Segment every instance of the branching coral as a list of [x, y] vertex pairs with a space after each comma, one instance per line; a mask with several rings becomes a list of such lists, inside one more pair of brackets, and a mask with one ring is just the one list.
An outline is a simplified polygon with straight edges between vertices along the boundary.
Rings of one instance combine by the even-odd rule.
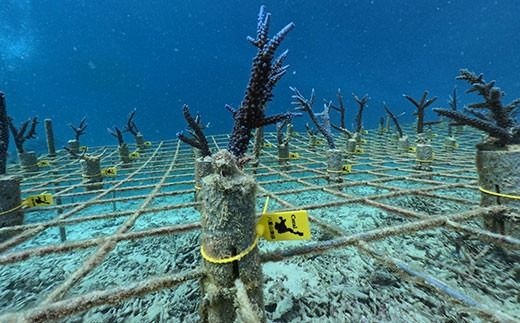
[[5, 94], [2, 92], [0, 92], [0, 175], [6, 174], [9, 137], [9, 118], [7, 114], [7, 110], [5, 98]]
[[365, 107], [367, 106], [369, 98], [367, 94], [360, 98], [356, 95], [353, 92], [352, 96], [353, 95], [354, 99], [358, 105], [358, 111], [355, 120], [356, 125], [355, 132], [357, 133], [361, 133], [363, 127], [362, 120], [363, 112]]
[[339, 112], [340, 112], [340, 126], [334, 126], [334, 128], [339, 128], [346, 129], [345, 122], [345, 116], [346, 110], [341, 92], [342, 91], [338, 88], [337, 92], [337, 96], [338, 104], [337, 106], [331, 103], [331, 108]]
[[191, 137], [184, 135], [182, 131], [177, 133], [177, 137], [182, 141], [190, 145], [195, 148], [199, 149], [202, 157], [210, 156], [211, 154], [207, 140], [202, 130], [202, 129], [206, 127], [201, 124], [200, 116], [198, 115], [194, 118], [190, 113], [188, 105], [183, 105], [183, 115], [188, 125], [189, 129], [187, 130]]
[[399, 139], [403, 137], [403, 132], [398, 120], [398, 117], [392, 113], [392, 112], [389, 108], [386, 103], [383, 102], [383, 105], [386, 112], [390, 118], [392, 120], [399, 135]]
[[310, 98], [306, 99], [296, 88], [292, 87], [290, 88], [293, 92], [293, 100], [292, 104], [296, 106], [296, 110], [307, 112], [311, 119], [313, 123], [326, 139], [330, 149], [337, 149], [331, 132], [331, 124], [329, 114], [330, 108], [330, 104], [324, 104], [324, 110], [320, 113], [314, 113], [312, 107], [315, 100], [315, 96], [314, 89], [312, 90]]
[[289, 144], [290, 138], [290, 133], [286, 133], [284, 137], [283, 129], [289, 125], [290, 123], [290, 119], [285, 119], [285, 120], [278, 122], [277, 122], [276, 126], [277, 140], [278, 146], [287, 145]]
[[75, 138], [78, 142], [79, 141], [81, 136], [86, 133], [85, 132], [87, 127], [86, 117], [83, 117], [80, 122], [79, 126], [77, 127], [73, 126], [75, 125], [69, 124], [70, 128], [71, 127], [75, 134]]
[[[485, 82], [483, 78], [483, 74], [478, 75], [466, 69], [461, 69], [456, 79], [464, 80], [472, 85], [465, 93], [477, 92], [484, 100], [484, 102], [469, 105], [467, 110], [471, 112], [472, 116], [466, 115], [460, 112], [446, 109], [433, 109], [436, 113], [450, 118], [461, 124], [471, 126], [486, 132], [492, 137], [497, 139], [496, 145], [501, 146], [512, 144], [520, 144], [520, 126], [516, 119], [516, 114], [520, 105], [520, 98], [514, 100], [505, 106], [502, 102], [502, 98], [504, 94], [499, 87], [495, 87], [495, 81]], [[486, 111], [486, 113], [479, 112]]]
[[140, 133], [138, 128], [135, 122], [134, 123], [134, 119], [136, 112], [135, 108], [128, 116], [127, 123], [124, 129], [125, 132], [130, 132], [133, 136], [137, 136]]
[[38, 123], [37, 116], [24, 122], [20, 126], [18, 130], [13, 122], [12, 118], [8, 117], [9, 123], [9, 127], [13, 136], [17, 152], [21, 154], [25, 152], [24, 146], [25, 140], [32, 139], [36, 138], [36, 127]]
[[[424, 132], [424, 127], [425, 123], [424, 118], [425, 114], [425, 109], [436, 101], [437, 97], [432, 97], [434, 98], [427, 99], [429, 92], [425, 90], [423, 94], [420, 101], [418, 102], [411, 97], [405, 94], [403, 96], [413, 104], [418, 110], [413, 114], [417, 117], [417, 134], [420, 134]], [[429, 125], [434, 124], [439, 122], [435, 121], [433, 122], [428, 122], [425, 124]]]
[[291, 113], [284, 113], [266, 117], [265, 114], [265, 109], [267, 102], [271, 100], [273, 96], [272, 92], [275, 85], [287, 71], [288, 66], [283, 64], [289, 52], [285, 51], [275, 59], [274, 54], [285, 37], [295, 27], [292, 22], [288, 24], [277, 33], [273, 38], [269, 38], [268, 35], [271, 14], [266, 11], [265, 6], [261, 6], [258, 18], [258, 22], [256, 39], [248, 36], [248, 40], [258, 49], [252, 63], [251, 75], [247, 86], [246, 93], [238, 109], [227, 108], [233, 113], [234, 125], [228, 146], [228, 149], [235, 157], [240, 158], [246, 153], [248, 145], [252, 136], [252, 130], [256, 128], [276, 123], [284, 119], [290, 118], [295, 115]]
[[114, 129], [107, 128], [107, 131], [118, 140], [118, 144], [119, 146], [123, 146], [125, 144], [122, 131], [117, 127], [114, 127]]

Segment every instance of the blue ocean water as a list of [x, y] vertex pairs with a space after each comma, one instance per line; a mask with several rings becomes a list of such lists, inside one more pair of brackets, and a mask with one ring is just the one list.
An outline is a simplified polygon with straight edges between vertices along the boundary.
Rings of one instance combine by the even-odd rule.
[[[355, 106], [350, 93], [368, 94], [371, 98], [365, 117], [365, 127], [373, 127], [382, 113], [381, 102], [386, 101], [396, 112], [407, 111], [403, 121], [413, 121], [413, 107], [401, 97], [403, 93], [418, 97], [426, 89], [439, 98], [435, 106], [445, 106], [459, 69], [465, 67], [485, 74], [488, 79], [497, 79], [510, 98], [520, 97], [519, 56], [520, 2], [513, 0], [490, 0], [395, 1], [371, 0], [343, 1], [334, 0], [311, 1], [281, 0], [253, 1], [178, 1], [156, 0], [149, 1], [51, 0], [2, 0], [0, 7], [0, 89], [7, 94], [9, 112], [18, 123], [34, 115], [53, 118], [59, 145], [74, 135], [67, 124], [76, 123], [84, 116], [88, 117], [89, 131], [82, 139], [83, 144], [116, 144], [104, 129], [115, 125], [122, 126], [129, 111], [137, 109], [137, 123], [148, 140], [172, 138], [184, 125], [180, 110], [183, 103], [189, 104], [192, 110], [201, 112], [205, 121], [211, 122], [211, 133], [230, 132], [233, 120], [224, 108], [224, 104], [239, 105], [249, 76], [250, 64], [255, 50], [244, 38], [255, 33], [259, 4], [265, 4], [272, 13], [272, 33], [292, 20], [296, 26], [281, 47], [290, 49], [288, 62], [292, 67], [276, 88], [274, 101], [269, 105], [269, 111], [286, 111], [291, 105], [289, 86], [297, 86], [305, 95], [314, 87], [318, 98], [334, 98], [337, 87], [343, 90], [351, 121]], [[27, 145], [43, 148], [43, 134], [38, 140]], [[467, 98], [461, 93], [462, 103], [474, 102], [474, 98]]]

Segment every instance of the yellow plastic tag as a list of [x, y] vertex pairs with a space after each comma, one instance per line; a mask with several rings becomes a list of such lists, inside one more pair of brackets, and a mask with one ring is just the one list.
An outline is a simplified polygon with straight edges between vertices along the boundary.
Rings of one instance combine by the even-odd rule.
[[89, 149], [88, 148], [87, 146], [80, 146], [79, 149], [80, 151], [85, 152]]
[[316, 140], [316, 144], [319, 145], [323, 145], [326, 143], [322, 140]]
[[53, 205], [53, 198], [52, 194], [47, 193], [43, 193], [38, 195], [30, 196], [23, 200], [22, 204], [27, 207], [30, 208], [38, 206], [48, 206]]
[[363, 154], [364, 152], [365, 151], [361, 148], [356, 148], [355, 150], [355, 154]]
[[289, 159], [291, 159], [295, 160], [300, 158], [300, 157], [299, 153], [289, 153]]
[[266, 143], [264, 143], [264, 148], [272, 148], [272, 144], [268, 142]]
[[129, 155], [130, 159], [136, 159], [140, 157], [140, 153], [137, 151], [133, 151], [135, 152], [131, 152]]
[[37, 166], [40, 167], [50, 167], [52, 163], [48, 160], [41, 160], [37, 162]]
[[290, 134], [295, 137], [299, 137], [300, 136], [299, 132], [294, 131]]
[[368, 130], [362, 130], [362, 132], [361, 133], [365, 135], [369, 134], [368, 133]]
[[352, 165], [350, 164], [344, 164], [341, 169], [344, 174], [348, 174], [352, 172]]
[[108, 168], [103, 168], [101, 171], [101, 175], [104, 177], [116, 177], [117, 175], [117, 168], [115, 167], [106, 167]]
[[311, 236], [310, 226], [308, 218], [308, 214], [306, 210], [300, 210], [296, 211], [292, 211], [269, 213], [263, 214], [258, 224], [268, 230], [263, 230], [263, 237], [269, 241], [294, 240], [309, 240]]
[[367, 140], [365, 139], [361, 139], [360, 142], [362, 144], [366, 144], [367, 142]]
[[152, 146], [152, 142], [150, 141], [145, 141], [144, 144], [145, 147], [151, 147]]
[[409, 153], [410, 152], [415, 153], [416, 151], [416, 147], [412, 147], [414, 146], [408, 148]]

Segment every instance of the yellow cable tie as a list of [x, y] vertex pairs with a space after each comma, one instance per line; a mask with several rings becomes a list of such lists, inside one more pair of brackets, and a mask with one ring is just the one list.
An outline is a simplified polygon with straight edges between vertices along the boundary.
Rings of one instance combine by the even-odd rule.
[[479, 190], [484, 193], [495, 196], [511, 199], [520, 200], [520, 196], [514, 195], [505, 194], [491, 191], [483, 188], [484, 187], [479, 187]]
[[432, 163], [433, 161], [433, 159], [427, 160], [416, 159], [416, 162], [425, 163]]
[[[238, 254], [234, 256], [225, 258], [215, 258], [208, 255], [204, 249], [202, 244], [200, 250], [202, 256], [206, 261], [217, 264], [225, 264], [233, 262], [238, 261], [250, 253], [257, 245], [261, 234], [257, 228], [256, 236], [252, 244], [247, 248]], [[263, 215], [267, 212], [269, 201], [269, 196], [267, 196], [263, 209]]]
[[16, 211], [24, 207], [25, 205], [25, 201], [21, 201], [23, 202], [19, 205], [11, 209], [0, 212], [0, 216], [4, 216]]
[[203, 188], [199, 185], [195, 184], [194, 186], [195, 190], [200, 190]]

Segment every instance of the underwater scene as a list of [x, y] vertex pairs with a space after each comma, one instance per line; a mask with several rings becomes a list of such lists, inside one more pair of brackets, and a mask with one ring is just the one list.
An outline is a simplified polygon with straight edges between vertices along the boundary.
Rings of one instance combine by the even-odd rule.
[[520, 322], [520, 43], [520, 2], [513, 0], [485, 0], [391, 1], [374, 0], [272, 1], [2, 0], [0, 7], [0, 322], [471, 322]]

